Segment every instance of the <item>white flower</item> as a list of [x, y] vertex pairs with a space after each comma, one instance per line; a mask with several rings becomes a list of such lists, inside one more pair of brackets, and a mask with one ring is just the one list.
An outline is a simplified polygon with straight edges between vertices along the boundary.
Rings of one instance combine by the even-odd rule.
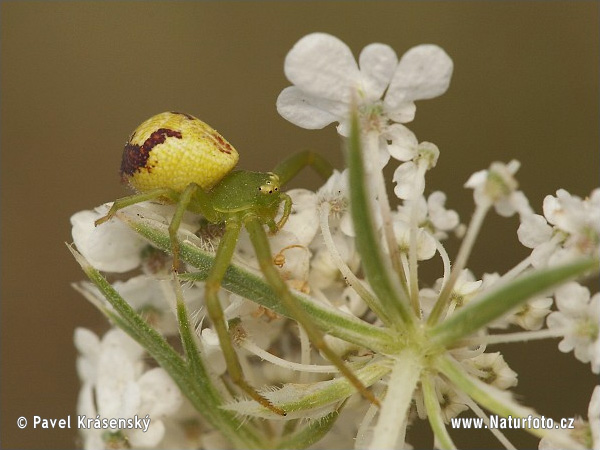
[[440, 404], [442, 417], [445, 423], [449, 423], [451, 418], [458, 416], [462, 412], [468, 409], [461, 397], [461, 395], [449, 384], [444, 381], [437, 376], [435, 385], [437, 397]]
[[507, 164], [496, 162], [492, 163], [489, 170], [484, 170], [474, 173], [465, 184], [465, 187], [474, 189], [474, 198], [477, 205], [493, 204], [498, 214], [505, 217], [512, 216], [516, 211], [521, 215], [531, 213], [528, 201], [522, 192], [517, 190], [518, 184], [514, 176], [521, 164], [515, 160], [513, 160]]
[[[78, 371], [83, 383], [78, 402], [78, 414], [93, 418], [98, 415], [102, 418], [133, 418], [136, 414], [140, 417], [151, 416], [151, 422], [146, 434], [139, 430], [122, 430], [132, 446], [152, 447], [158, 444], [164, 435], [164, 425], [160, 419], [175, 412], [180, 406], [182, 399], [181, 393], [173, 381], [161, 367], [147, 370], [143, 361], [144, 352], [141, 346], [120, 330], [112, 329], [100, 340], [93, 332], [79, 327], [75, 332], [75, 344], [81, 355], [77, 360]], [[86, 448], [104, 448], [104, 430], [91, 428], [82, 430]]]
[[[417, 260], [427, 260], [432, 258], [436, 252], [436, 243], [435, 239], [428, 231], [423, 228], [418, 228], [416, 235], [416, 240]], [[410, 244], [411, 232], [410, 225], [403, 221], [395, 221], [393, 225], [394, 234], [399, 247], [403, 252], [408, 253]]]
[[217, 333], [212, 328], [204, 328], [201, 333], [200, 339], [202, 347], [204, 351], [203, 355], [207, 366], [211, 372], [219, 376], [224, 374], [226, 369], [226, 363], [220, 344]]
[[386, 137], [390, 142], [387, 148], [392, 157], [405, 162], [397, 167], [393, 176], [393, 180], [396, 184], [394, 191], [398, 198], [403, 199], [409, 199], [414, 198], [423, 194], [425, 186], [425, 177], [426, 171], [434, 167], [437, 163], [439, 156], [439, 149], [435, 144], [428, 142], [424, 142], [418, 143], [416, 136], [407, 128], [399, 124], [395, 124], [387, 128], [394, 131], [393, 135]]
[[521, 223], [517, 232], [519, 240], [523, 245], [529, 248], [534, 248], [550, 240], [553, 234], [553, 230], [544, 217], [537, 214], [532, 214], [528, 215], [524, 215], [521, 219]]
[[294, 85], [283, 90], [277, 100], [278, 113], [291, 122], [306, 129], [320, 129], [333, 122], [339, 122], [338, 130], [343, 136], [348, 134], [347, 120], [353, 101], [358, 101], [359, 110], [372, 128], [378, 130], [380, 137], [381, 162], [385, 166], [388, 141], [392, 141], [398, 131], [388, 126], [390, 122], [406, 123], [413, 120], [415, 113], [414, 101], [436, 97], [444, 93], [448, 88], [453, 68], [452, 61], [442, 49], [434, 45], [422, 45], [414, 47], [404, 54], [399, 62], [393, 49], [383, 44], [370, 44], [361, 51], [358, 65], [348, 46], [336, 37], [323, 33], [314, 33], [301, 38], [287, 55], [284, 68], [286, 76]]
[[[482, 280], [475, 280], [474, 276], [468, 269], [464, 269], [460, 274], [451, 293], [451, 302], [446, 315], [448, 317], [454, 313], [455, 309], [466, 305], [474, 296], [480, 292], [483, 282]], [[423, 312], [426, 318], [430, 314], [437, 300], [442, 289], [443, 279], [439, 277], [436, 281], [433, 288], [424, 288], [419, 291], [419, 295]]]
[[526, 330], [537, 330], [541, 329], [544, 323], [544, 318], [550, 313], [553, 302], [551, 298], [546, 297], [544, 298], [536, 298], [521, 305], [513, 314], [509, 316], [509, 321], [521, 327]]
[[420, 227], [437, 239], [444, 239], [448, 236], [446, 232], [455, 229], [459, 224], [459, 217], [455, 210], [445, 209], [446, 196], [443, 192], [437, 191], [431, 194], [426, 200], [421, 196], [405, 203], [397, 208], [397, 213], [394, 220], [404, 223], [407, 227], [410, 222], [411, 212], [411, 208], [416, 208], [416, 221]]
[[[330, 253], [324, 245], [317, 245], [311, 261], [311, 268], [309, 278], [310, 287], [322, 290], [333, 287], [340, 287], [345, 288], [345, 283], [343, 280], [339, 269], [332, 258]], [[339, 253], [342, 261], [348, 265], [351, 270], [356, 271], [360, 264], [360, 259], [355, 246], [354, 239], [341, 232], [338, 228], [332, 228], [332, 237], [335, 247]]]
[[590, 362], [593, 373], [600, 373], [600, 317], [600, 292], [590, 298], [590, 290], [572, 281], [557, 289], [555, 296], [559, 311], [551, 313], [547, 319], [548, 328], [562, 330], [564, 338], [559, 342], [559, 351], [566, 353], [573, 350], [576, 358], [585, 363]]
[[234, 319], [240, 319], [244, 333], [248, 335], [252, 341], [260, 347], [264, 348], [268, 348], [280, 337], [281, 329], [285, 322], [283, 317], [271, 313], [255, 303], [237, 295], [231, 293], [230, 298], [230, 304], [224, 310], [224, 316], [227, 321]]
[[[520, 305], [510, 313], [496, 320], [489, 325], [489, 328], [496, 328], [505, 329], [511, 324], [517, 325], [526, 330], [538, 330], [542, 328], [544, 324], [544, 319], [551, 311], [553, 303], [553, 299], [549, 297], [536, 297]], [[501, 278], [498, 273], [487, 273], [483, 275], [483, 282], [481, 291], [484, 292], [493, 287]]]
[[[143, 274], [124, 281], [117, 281], [112, 285], [120, 295], [154, 327], [166, 335], [171, 335], [177, 333], [178, 329], [175, 310], [176, 298], [172, 279], [157, 279]], [[189, 285], [183, 287], [182, 291], [187, 307], [192, 310], [199, 308], [203, 298], [204, 288], [198, 285]]]
[[319, 227], [318, 223], [317, 200], [315, 193], [305, 189], [294, 189], [286, 192], [292, 198], [292, 210], [284, 229], [293, 233], [296, 237], [298, 244], [305, 246], [309, 245], [317, 233]]
[[543, 205], [544, 215], [550, 224], [554, 225], [558, 229], [566, 233], [568, 237], [563, 246], [576, 249], [580, 254], [598, 256], [600, 245], [600, 189], [595, 189], [589, 198], [584, 200], [570, 194], [565, 190], [559, 189], [556, 197], [550, 196], [545, 197]]
[[490, 324], [490, 328], [506, 328], [511, 324], [516, 325], [526, 330], [538, 330], [543, 327], [545, 317], [550, 314], [553, 303], [552, 298], [548, 297], [542, 298], [535, 298], [524, 303], [517, 307], [515, 311], [497, 320]]
[[433, 228], [433, 233], [436, 238], [440, 240], [447, 238], [447, 232], [452, 230], [457, 231], [460, 225], [460, 219], [458, 214], [455, 210], [447, 209], [445, 208], [446, 198], [446, 194], [440, 191], [434, 191], [428, 198], [427, 203], [430, 222]]
[[504, 390], [517, 385], [517, 373], [508, 366], [500, 352], [493, 353], [484, 353], [469, 359], [463, 360], [462, 364], [468, 368], [472, 372], [483, 381], [488, 384]]
[[419, 165], [412, 161], [409, 161], [398, 166], [394, 173], [392, 181], [397, 184], [395, 185], [394, 192], [397, 197], [401, 199], [412, 199], [423, 194], [425, 186], [424, 170], [420, 170]]
[[453, 289], [451, 295], [452, 301], [457, 307], [461, 307], [467, 304], [478, 292], [483, 282], [482, 280], [476, 280], [472, 273], [468, 269], [464, 269], [459, 276]]
[[97, 269], [101, 271], [120, 273], [135, 269], [141, 262], [141, 251], [148, 244], [126, 225], [117, 219], [113, 219], [96, 227], [94, 222], [104, 216], [108, 211], [108, 205], [103, 205], [93, 211], [85, 210], [74, 214], [71, 218], [73, 240], [79, 252]]
[[319, 188], [316, 194], [317, 198], [317, 205], [320, 207], [323, 203], [328, 203], [330, 208], [330, 215], [335, 219], [339, 219], [340, 227], [345, 234], [349, 236], [354, 236], [354, 231], [349, 206], [348, 168], [341, 172], [334, 170], [332, 174], [323, 186]]
[[[335, 170], [324, 185], [318, 189], [316, 194], [318, 207], [322, 207], [325, 202], [329, 205], [329, 209], [331, 228], [339, 228], [346, 236], [355, 237], [355, 232], [350, 211], [348, 169], [345, 169], [341, 172]], [[373, 214], [375, 228], [379, 228], [382, 222], [381, 213], [379, 208], [374, 208]], [[376, 195], [372, 193], [371, 203], [376, 204], [378, 200]]]
[[520, 242], [527, 247], [532, 248], [531, 260], [534, 267], [539, 267], [558, 264], [574, 257], [587, 256], [598, 257], [600, 253], [600, 189], [594, 189], [589, 198], [583, 199], [572, 195], [563, 189], [559, 189], [555, 198], [549, 195], [545, 197], [543, 204], [544, 216], [534, 214], [522, 216], [518, 234]]

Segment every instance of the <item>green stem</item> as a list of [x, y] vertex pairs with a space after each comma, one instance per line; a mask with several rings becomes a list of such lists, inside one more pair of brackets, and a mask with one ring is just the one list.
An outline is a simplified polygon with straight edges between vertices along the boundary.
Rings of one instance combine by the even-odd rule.
[[401, 434], [405, 427], [414, 391], [418, 383], [422, 367], [419, 355], [409, 350], [405, 350], [397, 356], [388, 381], [388, 388], [379, 415], [379, 420], [375, 427], [372, 441], [369, 446], [371, 450], [396, 448], [405, 441]]
[[441, 409], [439, 400], [436, 394], [435, 386], [435, 382], [431, 375], [426, 376], [421, 378], [425, 406], [427, 411], [427, 416], [433, 432], [442, 450], [457, 448], [453, 442], [443, 421]]
[[355, 230], [357, 248], [362, 260], [362, 264], [371, 286], [385, 310], [394, 315], [396, 319], [409, 328], [414, 325], [414, 315], [411, 314], [408, 297], [399, 285], [395, 283], [390, 273], [389, 265], [383, 258], [379, 237], [375, 232], [372, 214], [372, 209], [367, 192], [367, 183], [363, 159], [359, 124], [356, 110], [351, 117], [351, 133], [349, 138], [348, 159], [350, 190], [351, 214]]
[[431, 330], [430, 335], [432, 344], [443, 346], [447, 348], [459, 339], [467, 336], [484, 327], [522, 303], [535, 296], [545, 292], [587, 272], [598, 270], [598, 261], [594, 259], [585, 259], [560, 266], [538, 270], [522, 276], [507, 284], [502, 285], [474, 299], [467, 305], [456, 312], [449, 318]]

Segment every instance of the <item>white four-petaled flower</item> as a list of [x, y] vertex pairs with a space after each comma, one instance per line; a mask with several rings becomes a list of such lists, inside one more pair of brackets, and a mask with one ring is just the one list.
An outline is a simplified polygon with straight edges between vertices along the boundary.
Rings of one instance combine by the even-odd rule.
[[399, 60], [391, 47], [378, 43], [370, 44], [362, 50], [357, 63], [349, 47], [336, 37], [325, 33], [313, 33], [299, 40], [286, 57], [284, 68], [286, 76], [294, 85], [283, 90], [277, 100], [277, 109], [284, 118], [301, 127], [309, 129], [319, 129], [334, 122], [339, 122], [338, 131], [345, 136], [349, 133], [348, 119], [352, 104], [356, 102], [363, 119], [370, 123], [369, 128], [377, 130], [379, 136], [380, 162], [383, 167], [389, 158], [388, 144], [395, 152], [394, 141], [403, 139], [405, 130], [393, 124], [411, 122], [415, 115], [415, 101], [437, 97], [447, 90], [453, 70], [452, 59], [437, 45], [421, 45], [411, 48]]

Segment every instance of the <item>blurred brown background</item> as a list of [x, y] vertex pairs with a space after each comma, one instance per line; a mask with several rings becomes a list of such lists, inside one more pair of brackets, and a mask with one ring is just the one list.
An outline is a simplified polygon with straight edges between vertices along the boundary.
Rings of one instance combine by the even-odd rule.
[[[333, 127], [318, 132], [299, 129], [277, 116], [274, 104], [279, 91], [288, 85], [282, 71], [285, 54], [300, 37], [312, 31], [326, 31], [346, 41], [356, 54], [371, 41], [389, 44], [400, 54], [418, 43], [438, 43], [454, 58], [455, 70], [449, 93], [438, 99], [420, 102], [412, 128], [420, 139], [437, 143], [442, 153], [428, 185], [448, 192], [449, 202], [467, 222], [471, 211], [471, 193], [461, 187], [471, 173], [497, 160], [519, 159], [523, 164], [518, 177], [533, 206], [540, 212], [542, 198], [562, 186], [583, 197], [598, 185], [599, 151], [599, 5], [592, 2], [126, 2], [1, 2], [1, 203], [2, 209], [1, 422], [0, 445], [4, 448], [77, 448], [76, 430], [18, 430], [16, 423], [18, 416], [55, 418], [73, 415], [79, 386], [75, 370], [74, 327], [85, 326], [102, 333], [107, 325], [94, 308], [70, 288], [70, 283], [84, 278], [63, 243], [71, 240], [69, 215], [126, 194], [118, 175], [122, 146], [129, 133], [145, 118], [168, 109], [192, 113], [216, 127], [241, 152], [241, 167], [268, 171], [283, 155], [308, 147], [321, 151], [341, 166], [339, 140]], [[553, 418], [585, 413], [595, 379], [587, 366], [557, 351], [555, 341], [505, 349], [507, 362], [521, 375], [517, 391], [522, 401]], [[478, 272], [509, 269], [525, 254], [513, 237], [517, 220], [490, 218], [469, 266]], [[537, 447], [537, 442], [523, 433], [509, 434], [520, 447]], [[456, 438], [460, 447], [472, 447], [473, 430]], [[428, 436], [410, 439], [417, 448], [432, 446]], [[317, 180], [310, 175], [300, 184], [316, 187]]]

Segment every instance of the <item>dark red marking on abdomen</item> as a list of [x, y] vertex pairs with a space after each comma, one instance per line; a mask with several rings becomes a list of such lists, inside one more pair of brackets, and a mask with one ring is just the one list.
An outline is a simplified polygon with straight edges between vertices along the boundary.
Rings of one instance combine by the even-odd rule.
[[220, 134], [216, 133], [214, 133], [214, 137], [216, 140], [218, 145], [217, 146], [219, 150], [223, 153], [230, 154], [232, 153], [231, 145], [227, 142], [224, 139]]
[[160, 128], [152, 133], [146, 140], [142, 146], [131, 144], [132, 135], [126, 145], [123, 152], [122, 161], [120, 172], [123, 178], [126, 175], [132, 176], [137, 171], [143, 168], [150, 170], [151, 168], [146, 165], [152, 149], [157, 145], [164, 143], [168, 137], [174, 137], [178, 139], [182, 138], [181, 132], [164, 128]]

